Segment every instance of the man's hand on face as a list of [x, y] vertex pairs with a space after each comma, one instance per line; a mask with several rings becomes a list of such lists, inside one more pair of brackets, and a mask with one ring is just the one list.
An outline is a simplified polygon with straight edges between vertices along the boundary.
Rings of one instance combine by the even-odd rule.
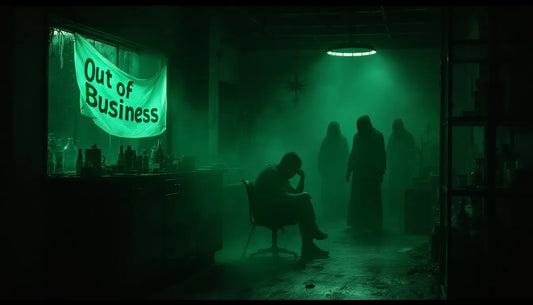
[[299, 169], [297, 170], [296, 171], [296, 175], [297, 173], [300, 177], [304, 177], [305, 176], [305, 172], [304, 174], [303, 170]]

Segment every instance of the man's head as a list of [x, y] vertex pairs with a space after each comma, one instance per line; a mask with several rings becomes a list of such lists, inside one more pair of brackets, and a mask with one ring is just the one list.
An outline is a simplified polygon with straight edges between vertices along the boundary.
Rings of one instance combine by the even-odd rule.
[[373, 129], [370, 119], [368, 115], [362, 115], [357, 121], [357, 128], [359, 133], [365, 134], [370, 133]]
[[334, 121], [330, 122], [330, 123], [328, 127], [327, 133], [327, 137], [329, 138], [334, 138], [339, 137], [340, 133], [340, 125], [338, 122]]
[[279, 166], [277, 166], [282, 175], [288, 179], [292, 178], [296, 174], [297, 170], [301, 168], [302, 163], [301, 159], [297, 154], [293, 152], [288, 152], [290, 153], [285, 154], [278, 165]]
[[404, 130], [403, 120], [398, 118], [393, 121], [393, 131], [395, 132], [399, 132]]

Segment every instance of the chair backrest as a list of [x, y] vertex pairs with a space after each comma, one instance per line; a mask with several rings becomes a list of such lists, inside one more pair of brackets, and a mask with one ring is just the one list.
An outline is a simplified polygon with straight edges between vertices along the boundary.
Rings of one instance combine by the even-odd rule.
[[249, 212], [249, 217], [250, 223], [255, 224], [254, 211], [254, 199], [253, 194], [254, 186], [253, 182], [250, 181], [245, 179], [243, 182], [246, 188], [248, 198]]

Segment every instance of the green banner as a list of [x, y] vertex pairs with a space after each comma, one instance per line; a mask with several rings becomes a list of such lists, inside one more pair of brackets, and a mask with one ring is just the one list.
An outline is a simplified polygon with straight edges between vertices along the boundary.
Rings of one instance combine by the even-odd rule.
[[135, 77], [121, 70], [98, 52], [86, 39], [75, 33], [75, 64], [77, 81], [80, 92], [80, 110], [82, 115], [92, 118], [95, 124], [109, 134], [120, 137], [137, 138], [156, 136], [164, 132], [166, 128], [167, 100], [166, 84], [167, 76], [167, 66], [163, 68], [151, 78], [143, 79]]

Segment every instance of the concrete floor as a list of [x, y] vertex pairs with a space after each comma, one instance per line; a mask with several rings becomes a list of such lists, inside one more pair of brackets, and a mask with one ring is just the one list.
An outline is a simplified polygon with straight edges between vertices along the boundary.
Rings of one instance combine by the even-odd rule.
[[[430, 249], [429, 236], [419, 235], [398, 234], [389, 229], [385, 230], [381, 237], [363, 236], [355, 236], [351, 230], [343, 225], [343, 221], [338, 221], [322, 226], [322, 230], [330, 235], [328, 239], [315, 242], [320, 248], [330, 251], [330, 258], [304, 263], [290, 256], [283, 256], [277, 261], [267, 256], [250, 258], [249, 254], [260, 248], [267, 248], [270, 244], [270, 230], [260, 227], [256, 228], [245, 257], [240, 259], [251, 226], [248, 222], [246, 233], [232, 236], [224, 235], [224, 248], [215, 254], [215, 264], [191, 275], [187, 279], [178, 281], [151, 293], [149, 298], [156, 299], [250, 300], [429, 300], [440, 299], [438, 277], [438, 265], [430, 261]], [[300, 254], [300, 240], [297, 226], [285, 227], [285, 232], [279, 234], [279, 246], [295, 251]]]

